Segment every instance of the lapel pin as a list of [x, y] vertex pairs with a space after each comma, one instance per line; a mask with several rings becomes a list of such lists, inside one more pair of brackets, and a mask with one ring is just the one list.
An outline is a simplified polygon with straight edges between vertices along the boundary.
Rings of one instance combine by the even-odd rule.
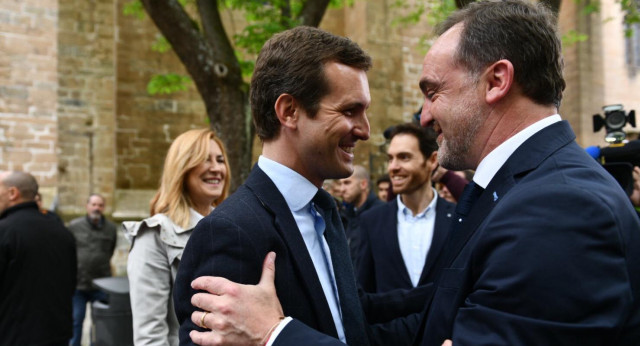
[[498, 196], [496, 191], [494, 191], [493, 194], [493, 200], [494, 202], [498, 200]]

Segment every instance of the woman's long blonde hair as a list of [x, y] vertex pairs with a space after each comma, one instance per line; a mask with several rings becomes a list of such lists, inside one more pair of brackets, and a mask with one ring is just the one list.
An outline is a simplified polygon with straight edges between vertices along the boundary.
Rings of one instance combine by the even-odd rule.
[[186, 179], [189, 171], [207, 160], [209, 153], [210, 140], [214, 140], [220, 147], [223, 155], [226, 169], [223, 191], [220, 197], [213, 202], [211, 206], [217, 206], [228, 196], [230, 185], [231, 173], [225, 148], [221, 140], [209, 129], [194, 129], [183, 133], [174, 140], [169, 149], [165, 160], [159, 190], [150, 202], [150, 211], [151, 215], [162, 213], [166, 214], [173, 222], [183, 228], [188, 227], [190, 216], [189, 208], [193, 205], [186, 188]]

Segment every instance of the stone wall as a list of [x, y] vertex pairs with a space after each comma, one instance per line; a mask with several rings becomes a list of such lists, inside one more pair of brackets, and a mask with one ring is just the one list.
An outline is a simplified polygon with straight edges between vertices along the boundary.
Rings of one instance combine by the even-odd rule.
[[[50, 204], [56, 194], [60, 197], [60, 210], [64, 215], [83, 214], [86, 196], [91, 192], [99, 192], [107, 196], [108, 212], [131, 217], [147, 213], [149, 196], [157, 188], [167, 147], [175, 137], [189, 128], [208, 126], [203, 104], [195, 88], [171, 95], [148, 96], [145, 86], [152, 75], [158, 73], [185, 73], [175, 54], [152, 52], [149, 47], [159, 33], [149, 18], [140, 20], [122, 15], [122, 6], [128, 0], [0, 0], [0, 107], [0, 169], [20, 169], [32, 172], [41, 183], [46, 205]], [[418, 46], [419, 37], [432, 30], [426, 23], [408, 27], [391, 24], [399, 13], [387, 0], [356, 0], [352, 6], [328, 10], [320, 26], [334, 33], [351, 37], [373, 56], [374, 65], [369, 74], [372, 102], [368, 113], [371, 125], [371, 138], [356, 147], [356, 163], [370, 168], [375, 179], [386, 170], [386, 144], [381, 132], [391, 125], [411, 120], [412, 114], [422, 105], [422, 97], [417, 86], [424, 50]], [[563, 34], [573, 29], [589, 34], [589, 41], [564, 46], [567, 87], [560, 112], [574, 127], [581, 145], [602, 144], [603, 132], [592, 133], [591, 115], [600, 112], [603, 104], [622, 103], [626, 109], [640, 110], [640, 80], [625, 64], [624, 38], [619, 5], [615, 0], [602, 0], [601, 12], [586, 17], [573, 1], [562, 1], [559, 24]], [[237, 30], [241, 29], [242, 19], [224, 11], [225, 20]], [[260, 144], [255, 142], [254, 157], [260, 153]]]
[[146, 87], [148, 82], [154, 74], [175, 73], [187, 75], [183, 66], [173, 51], [162, 53], [152, 51], [151, 47], [159, 33], [148, 16], [141, 20], [135, 17], [123, 15], [122, 5], [129, 1], [119, 1], [116, 13], [119, 32], [116, 43], [117, 51], [117, 71], [116, 110], [117, 127], [116, 131], [117, 171], [115, 184], [117, 189], [157, 189], [165, 156], [170, 143], [182, 132], [195, 127], [208, 127], [204, 105], [194, 85], [186, 92], [180, 92], [169, 95], [148, 95]]
[[57, 100], [57, 59], [56, 28], [58, 24], [58, 2], [51, 0], [16, 1], [2, 1], [0, 8], [0, 72], [0, 170], [22, 170], [31, 172], [38, 181], [47, 204], [51, 204], [57, 183], [57, 170], [56, 143], [58, 138], [56, 106]]
[[566, 88], [560, 114], [570, 122], [577, 136], [577, 142], [583, 146], [604, 145], [605, 130], [593, 133], [592, 114], [602, 114], [602, 106], [619, 103], [624, 105], [626, 110], [635, 109], [640, 111], [640, 78], [632, 73], [630, 67], [626, 65], [623, 21], [619, 3], [614, 0], [603, 0], [600, 7], [602, 11], [587, 16], [582, 11], [582, 7], [571, 1], [563, 1], [559, 18], [560, 33], [567, 34], [571, 29], [588, 35], [587, 41], [564, 46]]
[[60, 211], [64, 214], [83, 214], [87, 196], [94, 192], [103, 194], [107, 199], [107, 213], [113, 210], [115, 170], [115, 63], [115, 48], [114, 3], [110, 0], [59, 0], [58, 45], [58, 131], [60, 137], [58, 147]]

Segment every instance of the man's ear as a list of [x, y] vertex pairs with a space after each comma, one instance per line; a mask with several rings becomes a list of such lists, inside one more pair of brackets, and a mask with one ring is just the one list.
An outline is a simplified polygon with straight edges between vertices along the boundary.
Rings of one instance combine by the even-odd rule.
[[431, 154], [426, 160], [426, 165], [429, 166], [429, 167], [433, 174], [433, 170], [437, 167], [438, 163], [437, 158], [437, 151], [435, 151], [431, 153]]
[[277, 99], [274, 106], [276, 114], [281, 125], [288, 128], [295, 129], [297, 125], [297, 121], [300, 114], [299, 106], [297, 102], [293, 96], [286, 93], [282, 93]]
[[487, 104], [494, 104], [504, 98], [508, 94], [512, 87], [514, 80], [514, 68], [511, 62], [505, 59], [501, 59], [493, 64], [485, 70], [484, 78], [486, 82], [486, 89], [485, 100]]
[[360, 182], [360, 186], [362, 190], [366, 190], [369, 184], [367, 180], [365, 179], [361, 179]]
[[7, 189], [9, 198], [10, 201], [14, 202], [18, 201], [21, 197], [21, 196], [20, 192], [18, 188], [12, 186]]

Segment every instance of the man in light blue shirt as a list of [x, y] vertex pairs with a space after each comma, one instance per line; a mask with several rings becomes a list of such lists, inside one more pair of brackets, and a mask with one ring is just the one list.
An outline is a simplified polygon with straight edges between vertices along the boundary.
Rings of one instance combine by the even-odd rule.
[[[422, 321], [395, 335], [414, 335], [413, 344], [430, 346], [455, 345], [638, 345], [640, 334], [640, 223], [628, 198], [615, 179], [578, 145], [570, 125], [557, 116], [565, 83], [562, 74], [563, 59], [554, 16], [543, 4], [520, 0], [473, 2], [450, 16], [439, 28], [437, 37], [425, 58], [419, 84], [425, 98], [421, 119], [422, 126], [431, 126], [438, 132], [438, 163], [451, 170], [476, 169], [476, 175], [458, 201], [455, 223], [440, 260], [441, 269], [435, 281], [432, 296], [424, 307]], [[239, 286], [226, 282], [211, 288], [212, 299], [195, 300], [196, 305], [222, 297], [231, 308], [225, 310], [220, 322], [227, 336], [251, 335], [256, 324], [270, 324], [277, 320], [269, 305], [276, 305], [268, 293], [273, 290], [268, 279], [281, 274], [267, 260], [265, 280], [256, 286]], [[304, 325], [290, 323], [275, 338], [274, 345], [341, 345], [340, 341], [326, 336]], [[238, 320], [241, 329], [232, 334]]]
[[434, 131], [408, 123], [396, 126], [391, 134], [391, 140], [388, 150], [388, 171], [396, 199], [366, 212], [362, 215], [360, 224], [361, 244], [358, 261], [357, 276], [359, 282], [365, 291], [374, 293], [385, 292], [400, 288], [409, 289], [426, 283], [433, 265], [443, 246], [454, 213], [455, 205], [439, 197], [431, 183], [431, 174], [437, 166], [437, 145]]
[[293, 318], [351, 345], [369, 345], [368, 338], [344, 231], [333, 198], [321, 188], [324, 180], [349, 177], [353, 171], [354, 149], [358, 140], [368, 140], [370, 130], [366, 112], [371, 100], [366, 72], [371, 65], [370, 57], [352, 41], [311, 27], [298, 27], [276, 35], [265, 44], [259, 55], [251, 84], [251, 104], [256, 131], [263, 143], [262, 154], [246, 182], [230, 197], [197, 225], [185, 249], [176, 279], [174, 298], [176, 312], [180, 325], [180, 345], [190, 344], [216, 333], [216, 318], [212, 310], [196, 310], [191, 304], [191, 298], [198, 295], [190, 282], [200, 276], [220, 276], [236, 282], [253, 285], [259, 280], [264, 257], [272, 251], [278, 254], [276, 285], [283, 308], [281, 323], [264, 327], [254, 341], [264, 343], [275, 329], [284, 327]]

